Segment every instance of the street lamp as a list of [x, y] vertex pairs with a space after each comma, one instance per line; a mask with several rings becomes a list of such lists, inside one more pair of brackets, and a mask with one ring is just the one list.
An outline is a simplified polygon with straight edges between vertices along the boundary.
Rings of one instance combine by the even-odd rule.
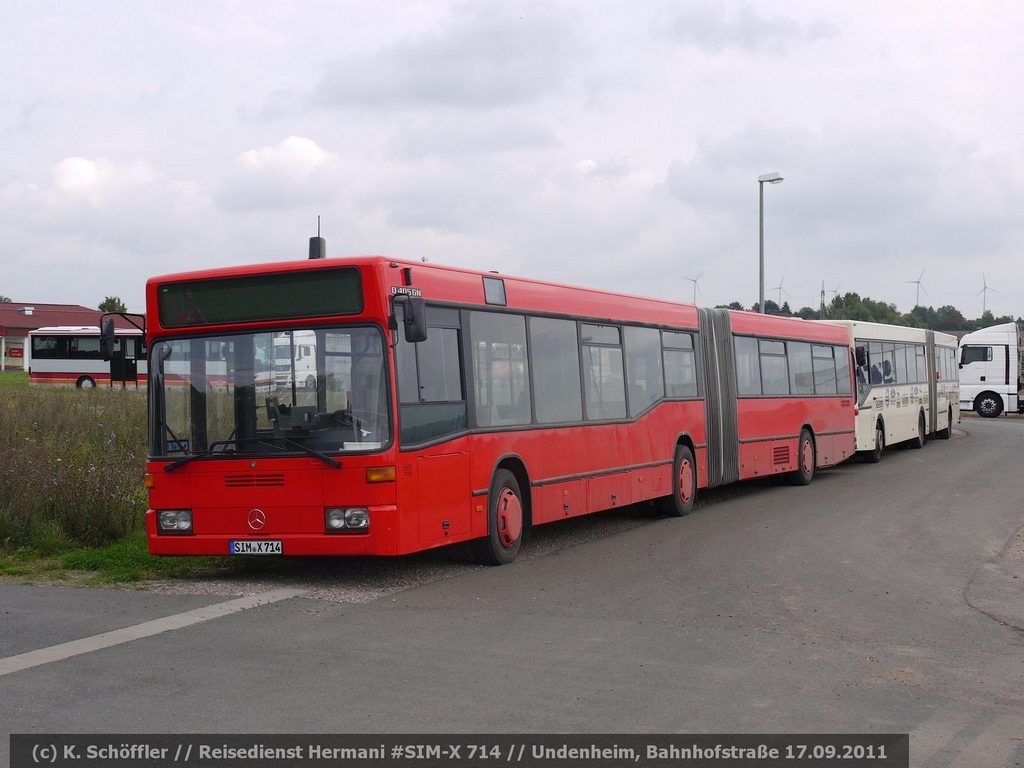
[[765, 182], [773, 184], [781, 183], [784, 179], [778, 172], [773, 172], [758, 176], [760, 204], [760, 245], [759, 268], [759, 310], [761, 314], [765, 313], [764, 278], [764, 260], [763, 191]]

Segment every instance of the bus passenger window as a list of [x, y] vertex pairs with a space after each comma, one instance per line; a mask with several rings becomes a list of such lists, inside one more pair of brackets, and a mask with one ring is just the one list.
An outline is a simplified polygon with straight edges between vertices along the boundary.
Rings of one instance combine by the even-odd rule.
[[695, 397], [698, 393], [695, 358], [692, 335], [688, 333], [683, 333], [664, 331], [662, 335], [663, 361], [666, 397]]
[[761, 394], [761, 386], [758, 347], [757, 340], [750, 337], [736, 336], [734, 341], [736, 364], [738, 395], [743, 396], [755, 396]]
[[839, 395], [851, 395], [852, 391], [850, 381], [850, 354], [847, 347], [833, 347], [836, 365], [837, 375], [837, 391]]
[[817, 394], [837, 394], [835, 361], [833, 355], [833, 347], [829, 346], [813, 345], [812, 349], [815, 390]]
[[814, 384], [811, 347], [810, 343], [791, 341], [787, 343], [791, 393], [795, 395], [801, 395], [814, 394]]
[[626, 409], [622, 352], [620, 348], [584, 346], [586, 390], [586, 415], [588, 420], [622, 419], [626, 417]]
[[631, 417], [641, 413], [663, 398], [664, 392], [660, 335], [657, 329], [626, 326], [624, 330], [625, 353], [626, 361], [628, 408]]
[[785, 342], [762, 339], [759, 342], [762, 389], [764, 395], [788, 395], [790, 391]]
[[477, 311], [470, 313], [470, 324], [473, 388], [477, 425], [484, 426], [529, 424], [532, 420], [528, 364], [526, 348], [526, 321], [525, 316]]
[[533, 363], [533, 389], [537, 421], [543, 424], [580, 421], [582, 417], [582, 396], [580, 382], [580, 366], [577, 327], [574, 321], [549, 318], [531, 317], [529, 321], [531, 359]]

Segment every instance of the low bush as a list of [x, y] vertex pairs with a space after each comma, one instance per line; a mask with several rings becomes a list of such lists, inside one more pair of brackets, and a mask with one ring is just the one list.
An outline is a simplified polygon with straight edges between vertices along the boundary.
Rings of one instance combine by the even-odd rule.
[[8, 551], [28, 546], [43, 554], [55, 554], [82, 546], [101, 546], [119, 540], [144, 527], [146, 496], [143, 484], [146, 450], [146, 403], [144, 391], [99, 388], [90, 390], [5, 387], [0, 392], [0, 547]]

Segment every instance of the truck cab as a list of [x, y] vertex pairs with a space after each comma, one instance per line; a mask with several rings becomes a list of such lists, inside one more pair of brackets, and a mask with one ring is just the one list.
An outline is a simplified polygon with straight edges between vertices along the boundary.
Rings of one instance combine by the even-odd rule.
[[967, 334], [960, 341], [959, 352], [961, 410], [974, 410], [979, 416], [995, 418], [1005, 412], [1024, 413], [1024, 333], [1016, 323], [1004, 323]]

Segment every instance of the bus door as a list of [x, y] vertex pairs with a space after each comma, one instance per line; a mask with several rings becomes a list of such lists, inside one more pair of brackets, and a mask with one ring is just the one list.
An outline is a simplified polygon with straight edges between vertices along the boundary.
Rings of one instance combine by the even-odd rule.
[[[941, 362], [938, 356], [944, 352], [935, 346], [935, 332], [927, 329], [926, 333], [925, 356], [925, 372], [927, 376], [927, 393], [928, 413], [927, 434], [933, 434], [938, 431], [939, 390], [938, 386], [939, 382], [935, 373], [941, 370]], [[908, 357], [912, 352], [916, 356], [920, 345], [908, 345], [907, 349]]]
[[121, 337], [117, 339], [117, 344], [113, 355], [110, 360], [110, 381], [112, 386], [115, 381], [124, 384], [131, 382], [138, 386], [138, 358], [141, 346], [138, 339], [129, 337]]

